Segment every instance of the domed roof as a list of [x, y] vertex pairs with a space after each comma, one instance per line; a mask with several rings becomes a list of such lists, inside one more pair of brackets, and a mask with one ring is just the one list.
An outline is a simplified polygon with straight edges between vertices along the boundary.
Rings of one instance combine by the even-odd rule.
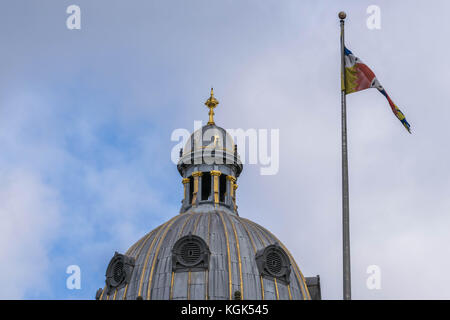
[[211, 149], [229, 151], [227, 152], [233, 153], [235, 144], [231, 135], [224, 129], [214, 124], [208, 124], [192, 133], [190, 137], [186, 143], [183, 151], [183, 155], [189, 154], [190, 152], [195, 151], [201, 150], [207, 148]]
[[215, 125], [213, 109], [219, 104], [211, 88], [211, 95], [205, 104], [209, 109], [209, 123], [192, 134], [181, 155], [177, 165], [184, 191], [179, 214], [146, 235], [133, 245], [125, 254], [115, 253], [107, 268], [105, 288], [97, 291], [96, 299], [150, 299], [154, 300], [167, 299], [237, 299], [256, 300], [311, 299], [307, 284], [296, 262], [285, 246], [268, 230], [249, 220], [239, 217], [236, 192], [238, 187], [237, 182], [243, 166], [232, 138], [224, 129]]
[[[146, 235], [133, 245], [126, 253], [122, 262], [117, 263], [116, 253], [108, 268], [112, 278], [117, 280], [111, 288], [106, 287], [101, 293], [99, 299], [108, 300], [131, 299], [201, 299], [236, 299], [234, 298], [265, 300], [311, 299], [303, 276], [292, 256], [283, 244], [270, 232], [256, 223], [211, 206], [210, 208], [179, 214]], [[189, 268], [183, 268], [183, 264], [188, 264]]]

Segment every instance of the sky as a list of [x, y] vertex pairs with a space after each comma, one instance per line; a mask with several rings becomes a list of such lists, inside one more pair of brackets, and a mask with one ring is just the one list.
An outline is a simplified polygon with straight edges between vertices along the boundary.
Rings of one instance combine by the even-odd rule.
[[[374, 88], [347, 96], [348, 128], [352, 294], [354, 299], [449, 299], [450, 270], [450, 155], [448, 141], [450, 49], [446, 36], [450, 30], [449, 1], [398, 0], [394, 1], [276, 1], [272, 0], [180, 1], [51, 0], [33, 1], [2, 1], [0, 5], [0, 211], [0, 282], [0, 299], [94, 299], [96, 290], [104, 285], [106, 266], [116, 251], [124, 253], [138, 239], [179, 212], [183, 190], [180, 177], [170, 153], [177, 142], [171, 140], [172, 131], [182, 127], [192, 132], [195, 120], [207, 121], [207, 110], [203, 104], [212, 85], [220, 103], [215, 112], [216, 123], [225, 128], [279, 129], [279, 169], [276, 175], [260, 175], [260, 164], [246, 165], [238, 181], [237, 199], [240, 215], [270, 229], [289, 248], [305, 276], [320, 275], [323, 299], [342, 299], [341, 171], [339, 10], [347, 11], [345, 44], [374, 71], [379, 80], [411, 125], [411, 136], [392, 113], [386, 99]], [[74, 4], [81, 8], [81, 29], [68, 30], [66, 8]], [[67, 266], [78, 265], [81, 271], [81, 289], [67, 289]], [[380, 10], [380, 29], [367, 28], [368, 6], [377, 5]], [[380, 269], [380, 289], [369, 289], [367, 267], [375, 265]]]

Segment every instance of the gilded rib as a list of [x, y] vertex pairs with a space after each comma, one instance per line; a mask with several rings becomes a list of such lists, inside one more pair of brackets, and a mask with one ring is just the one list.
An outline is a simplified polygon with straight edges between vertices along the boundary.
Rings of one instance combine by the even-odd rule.
[[[147, 300], [150, 300], [151, 296], [151, 287], [153, 278], [153, 274], [156, 261], [157, 260], [160, 248], [164, 240], [167, 233], [171, 226], [176, 220], [173, 220], [173, 218], [167, 226], [157, 246], [154, 257], [153, 256], [152, 268], [151, 266], [149, 281], [147, 291]], [[182, 215], [179, 215], [175, 217], [178, 218]]]
[[[180, 229], [178, 234], [177, 239], [180, 238], [188, 221], [192, 218], [194, 214], [192, 212], [185, 220], [183, 223], [182, 227]], [[173, 296], [173, 286], [171, 286], [170, 291], [170, 296]], [[173, 271], [172, 273], [172, 281], [173, 281], [175, 276]], [[189, 285], [188, 283], [188, 289], [187, 289], [189, 292]]]
[[279, 294], [277, 282], [276, 278], [274, 278], [274, 281], [276, 293], [276, 299], [279, 300]]
[[228, 234], [225, 221], [220, 211], [217, 211], [222, 221], [224, 229], [226, 241], [227, 249], [228, 270], [229, 284], [229, 299], [232, 300], [232, 277], [231, 272], [232, 274], [231, 264], [230, 251]]
[[[148, 240], [160, 227], [158, 227], [140, 239], [136, 244], [139, 245], [140, 243], [140, 246], [138, 250], [137, 247], [139, 246], [134, 246], [132, 255], [135, 258], [139, 256], [141, 252], [143, 247], [144, 247]], [[124, 290], [123, 297], [122, 295], [122, 300], [125, 300], [127, 295], [128, 287], [129, 284], [127, 283]], [[129, 251], [131, 252], [131, 248]]]
[[244, 300], [244, 288], [243, 283], [242, 268], [241, 257], [239, 240], [237, 234], [236, 229], [231, 217], [227, 214], [226, 215], [232, 227], [235, 239], [236, 246], [238, 258], [238, 262], [240, 279], [241, 301], [242, 300]]
[[171, 221], [179, 217], [180, 216], [176, 216], [162, 225], [157, 232], [157, 233], [153, 239], [148, 250], [147, 249], [146, 257], [144, 263], [143, 269], [142, 271], [139, 285], [138, 296], [141, 296], [142, 290], [143, 281], [145, 273], [146, 268], [147, 266], [150, 253], [152, 250], [156, 240], [157, 240], [160, 233], [167, 224]]
[[[208, 300], [209, 298], [209, 270], [206, 270], [205, 273], [205, 300]], [[210, 246], [210, 231], [211, 217], [211, 213], [209, 213], [208, 216], [208, 220], [207, 239], [208, 239], [207, 242], [209, 248]]]
[[[294, 270], [296, 273], [299, 284], [303, 297], [304, 300], [307, 300], [307, 298], [311, 299], [309, 292], [306, 285], [305, 279], [292, 255], [290, 252], [279, 239], [275, 236], [268, 230], [261, 226], [256, 226], [264, 230], [272, 236], [282, 247], [286, 252], [290, 258], [294, 265]], [[306, 295], [305, 293], [306, 290]]]
[[170, 291], [169, 300], [172, 300], [173, 298], [173, 290], [174, 278], [174, 274], [175, 274], [172, 270], [171, 280]]
[[[250, 240], [250, 241], [256, 255], [257, 250], [253, 240], [253, 238], [249, 231], [248, 231], [247, 227], [245, 223], [246, 222], [239, 218], [241, 224], [244, 228]], [[260, 274], [260, 278], [261, 290], [262, 300], [264, 300], [264, 290], [263, 279], [261, 275]]]
[[106, 289], [106, 284], [105, 287], [104, 287], [100, 296], [99, 300], [102, 300], [104, 293]]

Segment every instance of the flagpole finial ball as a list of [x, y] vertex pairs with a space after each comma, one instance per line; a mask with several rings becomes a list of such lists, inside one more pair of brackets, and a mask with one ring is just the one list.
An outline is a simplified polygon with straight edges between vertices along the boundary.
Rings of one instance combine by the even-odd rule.
[[339, 15], [338, 15], [341, 20], [345, 19], [346, 17], [346, 13], [343, 11], [339, 12]]

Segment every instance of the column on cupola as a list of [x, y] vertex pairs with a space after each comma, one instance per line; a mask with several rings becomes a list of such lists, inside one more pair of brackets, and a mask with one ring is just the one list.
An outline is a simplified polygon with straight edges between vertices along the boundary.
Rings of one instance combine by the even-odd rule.
[[192, 204], [193, 206], [197, 206], [199, 202], [200, 198], [198, 194], [201, 189], [201, 181], [200, 177], [202, 176], [202, 172], [201, 171], [197, 171], [192, 173], [192, 176], [194, 180], [193, 183], [193, 193]]
[[213, 199], [214, 204], [216, 207], [219, 203], [219, 176], [221, 175], [221, 171], [215, 170], [210, 171], [212, 183]]
[[237, 210], [236, 197], [236, 191], [238, 187], [239, 186], [235, 183], [233, 183], [233, 195], [232, 199], [233, 199], [234, 208], [235, 212]]
[[184, 194], [183, 203], [183, 207], [185, 207], [189, 206], [190, 184], [190, 179], [188, 178], [183, 178], [182, 181], [184, 188]]
[[226, 176], [227, 182], [226, 187], [227, 185], [226, 198], [226, 204], [230, 206], [230, 207], [234, 207], [234, 184], [236, 180], [237, 179], [233, 176], [230, 175]]

